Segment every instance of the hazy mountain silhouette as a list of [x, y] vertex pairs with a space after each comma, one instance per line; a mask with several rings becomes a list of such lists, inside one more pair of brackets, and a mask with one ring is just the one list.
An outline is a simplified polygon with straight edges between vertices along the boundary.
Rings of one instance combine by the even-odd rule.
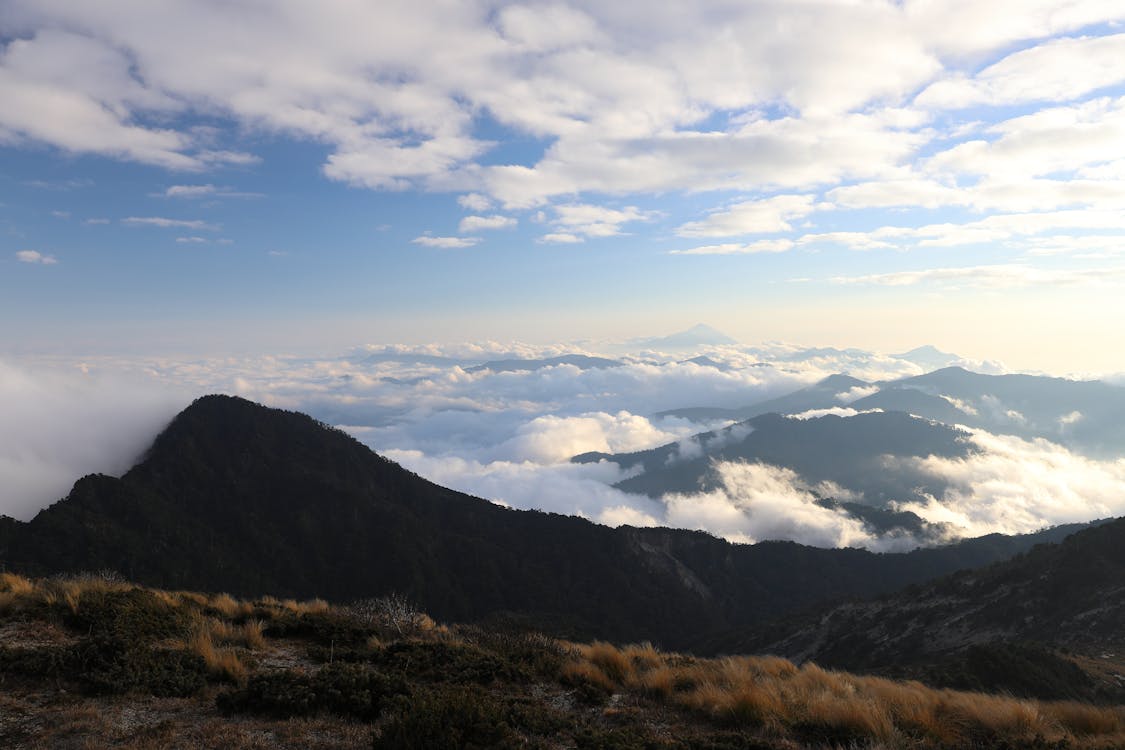
[[737, 408], [689, 407], [659, 412], [658, 417], [673, 416], [703, 422], [727, 419], [737, 422], [770, 412], [788, 414], [843, 405], [843, 394], [853, 386], [878, 388], [878, 392], [849, 401], [847, 405], [857, 410], [883, 409], [906, 412], [952, 425], [961, 425], [1028, 439], [1041, 437], [1098, 458], [1116, 457], [1125, 454], [1125, 388], [1100, 381], [1082, 381], [1024, 374], [994, 375], [975, 373], [954, 365], [918, 376], [869, 384], [844, 375], [834, 375], [810, 387], [780, 397]]
[[665, 336], [640, 339], [630, 342], [632, 345], [661, 350], [673, 350], [718, 345], [736, 345], [738, 341], [708, 325], [698, 324], [688, 329]]
[[43, 510], [31, 522], [0, 520], [0, 560], [5, 566], [36, 574], [112, 568], [140, 582], [167, 587], [345, 600], [397, 591], [412, 598], [438, 618], [463, 621], [514, 615], [551, 632], [627, 640], [650, 639], [668, 646], [690, 647], [709, 634], [724, 632], [841, 596], [878, 594], [964, 567], [980, 565], [1010, 556], [1038, 540], [1060, 536], [1060, 529], [1026, 537], [992, 537], [899, 555], [881, 555], [855, 549], [827, 550], [780, 542], [738, 546], [697, 531], [601, 527], [580, 518], [509, 509], [432, 484], [377, 455], [351, 437], [301, 414], [266, 408], [234, 397], [212, 396], [199, 399], [177, 416], [153, 443], [144, 460], [120, 478], [92, 474], [77, 481], [68, 497]]
[[933, 370], [951, 366], [963, 359], [957, 355], [944, 352], [931, 345], [924, 345], [903, 353], [891, 355], [893, 357], [911, 362], [927, 370]]
[[852, 389], [870, 386], [868, 382], [843, 374], [833, 374], [815, 384], [788, 394], [740, 408], [724, 408], [692, 407], [669, 410], [657, 413], [656, 418], [676, 417], [700, 421], [726, 419], [742, 421], [767, 413], [794, 414], [810, 410], [844, 406], [846, 393]]
[[466, 372], [477, 372], [481, 371], [504, 372], [533, 371], [544, 368], [561, 365], [570, 365], [583, 369], [608, 368], [619, 367], [624, 364], [617, 360], [585, 355], [570, 354], [542, 359], [513, 359], [489, 361], [478, 365], [465, 368]]

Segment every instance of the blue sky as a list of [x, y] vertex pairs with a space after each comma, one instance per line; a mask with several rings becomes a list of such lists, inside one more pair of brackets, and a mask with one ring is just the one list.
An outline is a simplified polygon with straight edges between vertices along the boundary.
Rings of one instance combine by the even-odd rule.
[[335, 350], [354, 344], [494, 338], [543, 341], [652, 335], [705, 321], [747, 342], [775, 339], [896, 351], [927, 342], [970, 356], [1052, 371], [1122, 371], [1125, 355], [1116, 347], [1125, 281], [1125, 7], [1105, 2], [614, 3], [240, 2], [8, 0], [0, 10], [0, 311], [0, 352], [86, 354]]

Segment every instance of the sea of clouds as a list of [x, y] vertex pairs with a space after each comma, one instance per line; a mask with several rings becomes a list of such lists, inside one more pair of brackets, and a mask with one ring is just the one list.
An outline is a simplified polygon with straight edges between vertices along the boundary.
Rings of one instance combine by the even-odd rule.
[[[158, 431], [196, 396], [227, 392], [272, 406], [302, 411], [344, 429], [375, 450], [435, 482], [513, 507], [579, 515], [604, 524], [658, 525], [702, 529], [737, 542], [788, 539], [819, 546], [859, 546], [880, 550], [909, 549], [919, 541], [902, 533], [879, 535], [845, 512], [816, 503], [823, 496], [850, 499], [842, 488], [812, 484], [789, 469], [758, 464], [724, 463], [714, 465], [718, 483], [709, 490], [654, 499], [622, 492], [611, 485], [629, 475], [612, 462], [574, 464], [568, 459], [580, 453], [637, 451], [675, 442], [680, 455], [698, 454], [700, 447], [691, 435], [729, 423], [698, 424], [680, 418], [655, 416], [659, 411], [694, 406], [740, 407], [785, 394], [842, 371], [869, 382], [915, 375], [924, 369], [905, 359], [854, 350], [808, 350], [784, 344], [708, 347], [689, 353], [488, 343], [420, 347], [362, 346], [339, 356], [319, 358], [268, 356], [237, 358], [64, 359], [26, 358], [0, 360], [0, 396], [7, 417], [0, 425], [0, 512], [24, 520], [66, 494], [74, 480], [92, 471], [119, 475], [135, 462]], [[964, 459], [891, 459], [945, 487], [942, 495], [900, 507], [948, 530], [949, 537], [1028, 532], [1050, 525], [1125, 514], [1125, 460], [1093, 460], [1050, 442], [975, 431], [969, 439], [981, 450]], [[620, 367], [586, 369], [566, 364], [516, 372], [473, 368], [490, 360], [545, 358], [576, 353], [616, 357]], [[846, 405], [872, 391], [862, 387], [838, 394], [839, 407], [798, 415], [805, 419], [856, 413]], [[965, 366], [996, 371], [996, 364], [966, 362]], [[699, 354], [710, 358], [706, 364], [687, 361]]]

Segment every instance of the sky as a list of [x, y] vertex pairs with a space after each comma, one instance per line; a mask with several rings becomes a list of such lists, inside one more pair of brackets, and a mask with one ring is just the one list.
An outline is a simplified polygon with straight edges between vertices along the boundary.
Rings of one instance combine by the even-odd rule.
[[1011, 366], [1057, 372], [1125, 371], [1125, 349], [1113, 345], [1125, 312], [1125, 5], [1111, 0], [676, 2], [410, 2], [186, 0], [5, 0], [0, 10], [0, 354], [216, 354], [327, 351], [367, 343], [491, 340], [556, 341], [654, 335], [705, 321], [747, 343], [775, 340], [901, 351], [923, 343]]

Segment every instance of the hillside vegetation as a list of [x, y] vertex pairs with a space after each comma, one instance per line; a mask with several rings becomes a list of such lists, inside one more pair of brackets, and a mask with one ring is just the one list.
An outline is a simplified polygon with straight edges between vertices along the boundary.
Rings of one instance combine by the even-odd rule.
[[649, 645], [577, 644], [523, 631], [438, 624], [399, 596], [335, 606], [319, 600], [237, 599], [230, 596], [140, 587], [106, 574], [31, 579], [9, 573], [0, 575], [0, 745], [11, 748], [208, 747], [251, 748], [771, 748], [1109, 748], [1125, 746], [1125, 709], [930, 689], [919, 683], [853, 675], [771, 657], [702, 658], [662, 652]]

